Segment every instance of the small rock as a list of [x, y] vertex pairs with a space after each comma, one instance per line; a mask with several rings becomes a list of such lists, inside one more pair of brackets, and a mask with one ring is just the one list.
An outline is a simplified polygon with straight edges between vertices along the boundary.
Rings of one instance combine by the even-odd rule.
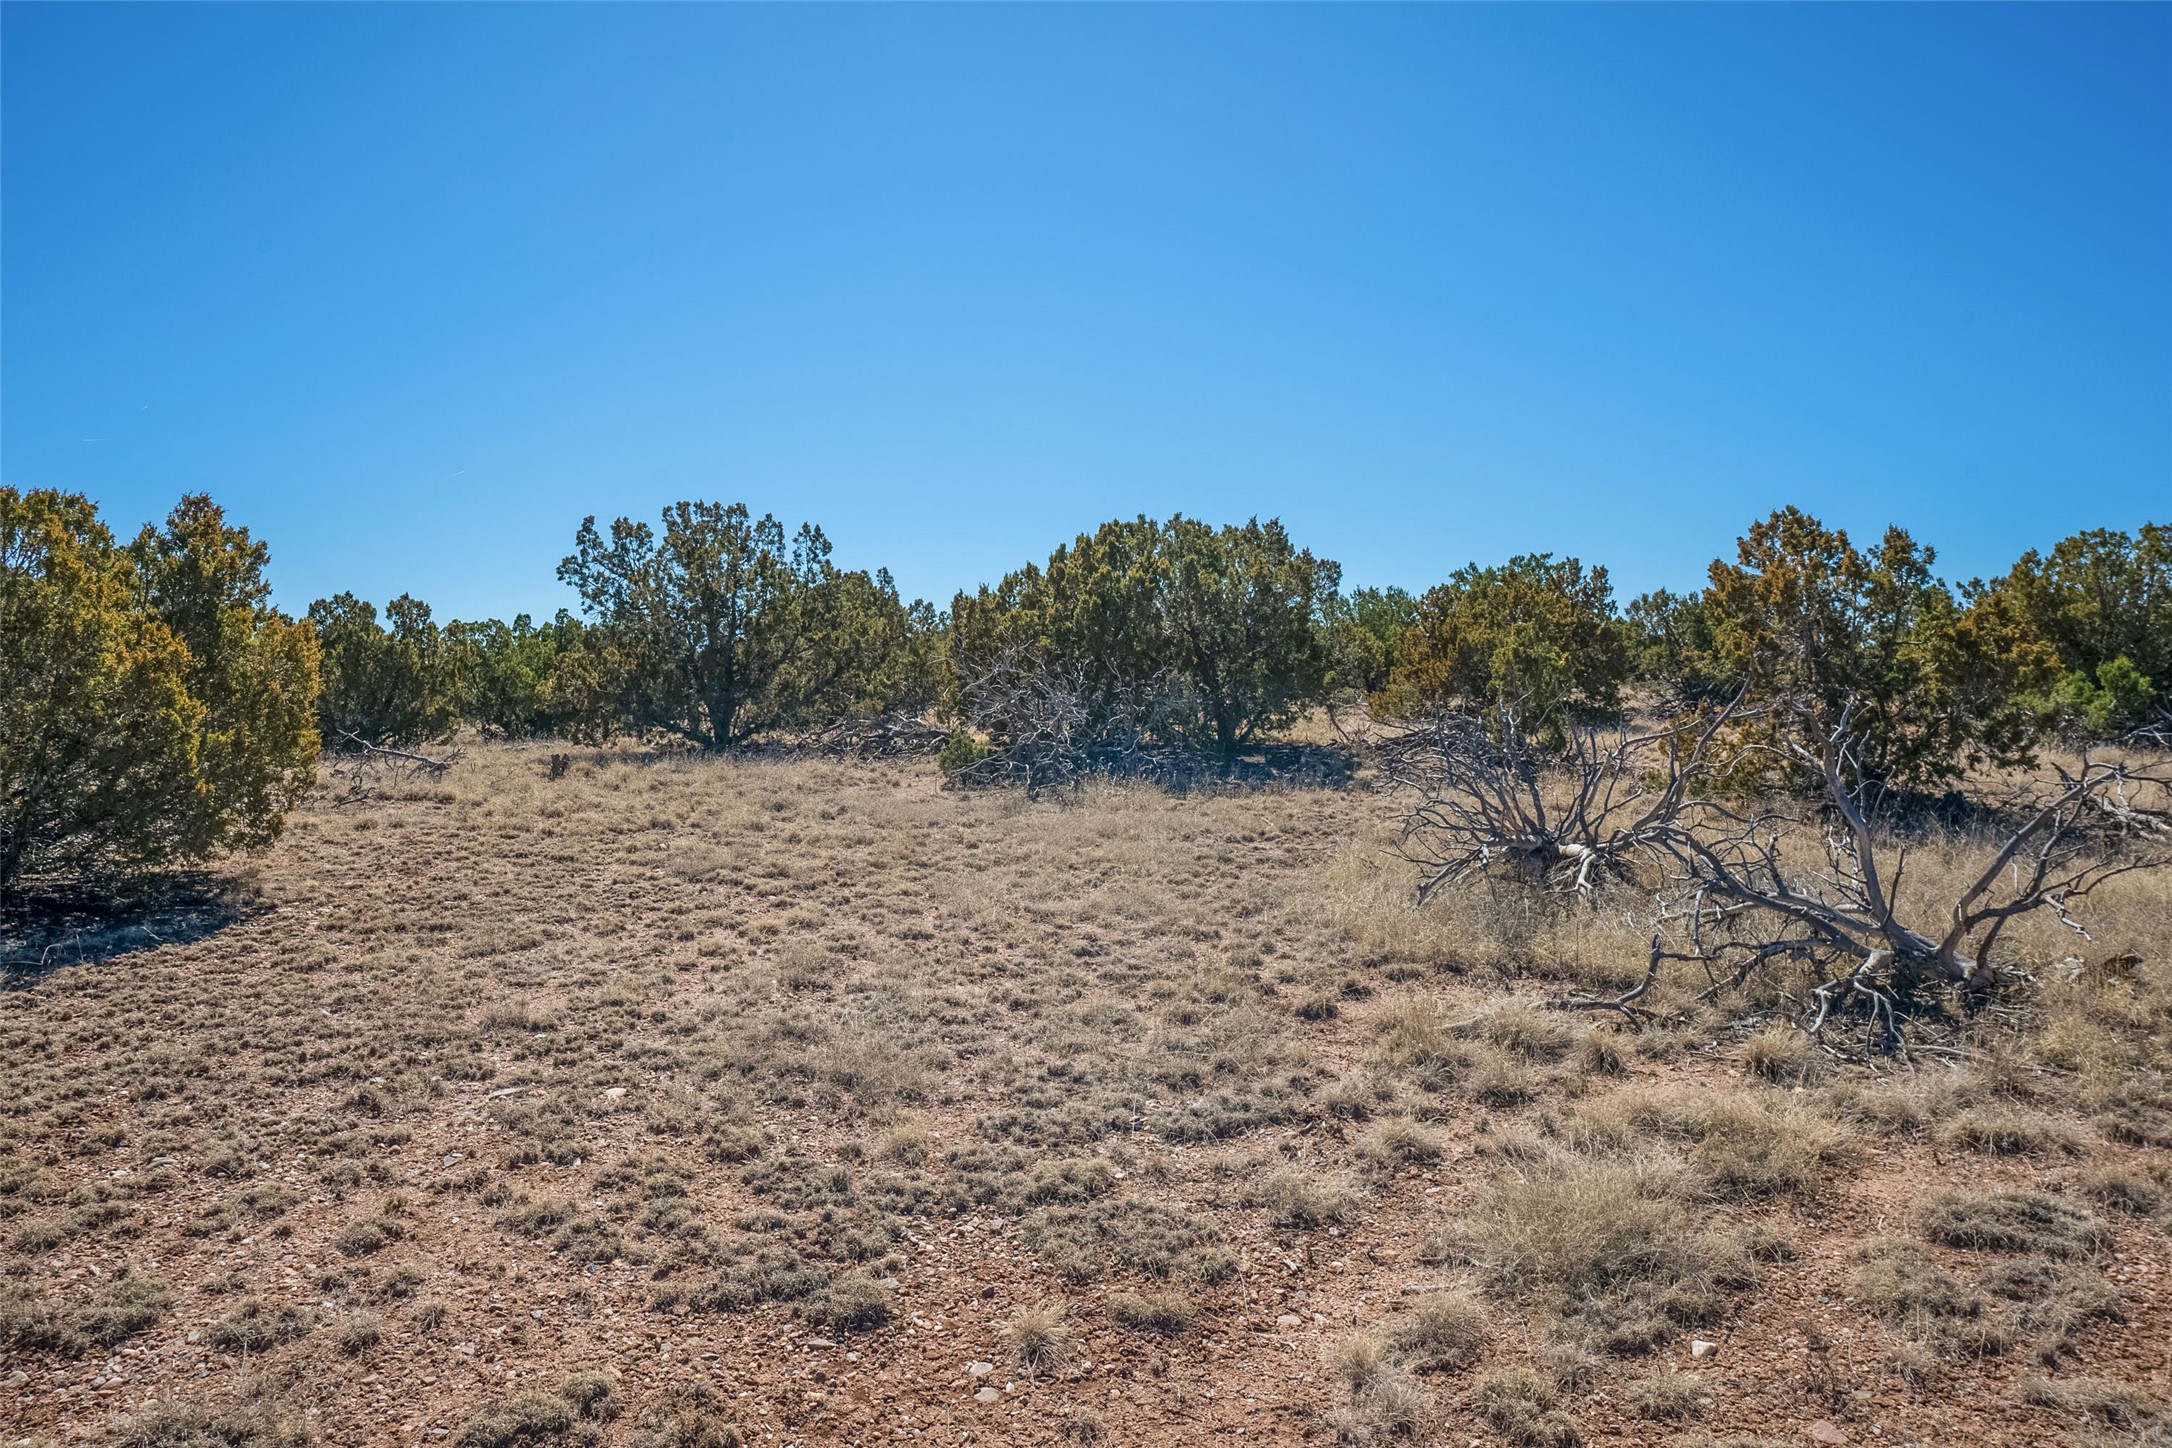
[[1804, 1432], [1812, 1441], [1825, 1445], [1841, 1445], [1848, 1441], [1846, 1433], [1828, 1420], [1818, 1419], [1806, 1425]]
[[627, 1094], [627, 1088], [620, 1086], [614, 1086], [605, 1090], [602, 1094], [605, 1101], [612, 1103], [616, 1103], [623, 1100]]
[[980, 1388], [974, 1395], [976, 1401], [984, 1403], [993, 1403], [999, 1401], [1002, 1395], [997, 1389], [991, 1386]]
[[1295, 1327], [1301, 1325], [1302, 1319], [1295, 1314], [1285, 1313], [1276, 1317], [1276, 1325], [1280, 1327]]
[[19, 1388], [29, 1381], [27, 1373], [19, 1368], [9, 1374], [5, 1380], [5, 1386], [12, 1388]]
[[1701, 1359], [1716, 1353], [1718, 1346], [1715, 1342], [1703, 1340], [1693, 1340], [1690, 1346], [1691, 1357]]
[[981, 1361], [969, 1362], [967, 1369], [968, 1377], [978, 1379], [991, 1374], [994, 1370], [992, 1363]]

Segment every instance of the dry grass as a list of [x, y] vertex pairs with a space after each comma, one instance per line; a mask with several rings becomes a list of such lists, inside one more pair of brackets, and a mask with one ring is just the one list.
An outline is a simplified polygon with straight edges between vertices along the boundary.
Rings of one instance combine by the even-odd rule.
[[[486, 746], [442, 779], [309, 810], [240, 886], [232, 922], [200, 939], [138, 937], [118, 954], [12, 979], [0, 997], [0, 1376], [25, 1371], [30, 1435], [183, 1444], [598, 1441], [718, 1447], [772, 1430], [815, 1442], [973, 1431], [984, 1441], [1156, 1442], [1201, 1423], [1251, 1441], [1424, 1441], [1471, 1424], [1515, 1444], [1648, 1441], [1654, 1420], [1799, 1436], [1758, 1416], [1801, 1359], [1740, 1355], [1686, 1381], [1670, 1358], [1691, 1329], [1775, 1342], [1815, 1312], [1883, 1333], [1910, 1374], [1981, 1375], [1955, 1394], [1978, 1437], [2049, 1441], [2091, 1413], [2065, 1375], [2078, 1352], [2109, 1395], [2164, 1345], [2154, 1278], [2106, 1274], [2165, 1251], [2172, 1127], [2172, 916], [2161, 880], [2118, 880], [2092, 908], [2090, 959], [2141, 964], [2063, 972], [2074, 936], [2030, 923], [2012, 936], [2044, 989], [1957, 1030], [1958, 1057], [1847, 1066], [1774, 1021], [1781, 987], [1700, 1005], [1701, 980], [1665, 980], [1642, 1030], [1552, 1003], [1636, 980], [1646, 940], [1617, 908], [1568, 907], [1492, 882], [1418, 906], [1384, 843], [1390, 806], [1366, 789], [1174, 794], [1102, 784], [1069, 802], [943, 791], [926, 765], [583, 754], [554, 782], [541, 749]], [[1929, 840], [1911, 855], [1910, 888], [1934, 892], [1967, 858], [1969, 840]], [[1902, 1389], [1865, 1364], [1893, 1442], [1932, 1431]], [[982, 1406], [958, 1366], [973, 1356], [1018, 1367], [1018, 1389]], [[2049, 1367], [2056, 1390], [2024, 1403], [2010, 1384]]]

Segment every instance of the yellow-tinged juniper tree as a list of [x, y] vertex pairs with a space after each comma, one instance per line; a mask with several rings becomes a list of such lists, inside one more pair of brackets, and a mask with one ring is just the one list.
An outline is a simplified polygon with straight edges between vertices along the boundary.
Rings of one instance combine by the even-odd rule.
[[268, 553], [201, 496], [185, 498], [162, 530], [147, 528], [132, 546], [118, 547], [86, 497], [57, 491], [0, 488], [0, 893], [34, 877], [76, 878], [203, 858], [223, 849], [261, 846], [277, 835], [285, 811], [312, 783], [318, 740], [313, 724], [318, 658], [311, 632], [270, 608], [263, 574]]

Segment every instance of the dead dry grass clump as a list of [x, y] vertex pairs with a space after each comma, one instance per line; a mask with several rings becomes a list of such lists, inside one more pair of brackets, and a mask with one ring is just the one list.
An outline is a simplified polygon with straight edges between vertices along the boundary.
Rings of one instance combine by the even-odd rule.
[[306, 1335], [316, 1327], [316, 1315], [310, 1310], [290, 1305], [272, 1309], [256, 1297], [248, 1297], [211, 1325], [204, 1334], [212, 1346], [228, 1352], [243, 1353], [262, 1353]]
[[1717, 1200], [1741, 1200], [1807, 1193], [1815, 1188], [1824, 1169], [1844, 1156], [1844, 1136], [1832, 1123], [1813, 1111], [1759, 1093], [1676, 1087], [1629, 1088], [1579, 1111], [1571, 1134], [1588, 1147], [1632, 1154], [1644, 1143], [1668, 1144], [1685, 1151], [1700, 1195]]
[[1638, 1415], [1649, 1420], [1670, 1421], [1689, 1421], [1699, 1416], [1707, 1399], [1705, 1386], [1695, 1374], [1677, 1371], [1657, 1373], [1637, 1380], [1630, 1385], [1630, 1402]]
[[1328, 1350], [1328, 1366], [1348, 1390], [1348, 1402], [1327, 1414], [1327, 1425], [1339, 1443], [1365, 1444], [1414, 1438], [1426, 1429], [1434, 1414], [1432, 1395], [1393, 1360], [1388, 1339], [1377, 1333], [1357, 1333], [1341, 1339]]
[[303, 1417], [272, 1405], [257, 1402], [221, 1410], [179, 1403], [155, 1407], [124, 1424], [115, 1441], [118, 1448], [309, 1448], [318, 1440]]
[[1982, 1292], [1935, 1264], [1913, 1243], [1884, 1237], [1868, 1243], [1857, 1254], [1855, 1285], [1859, 1296], [1905, 1341], [1921, 1347], [1938, 1358], [1950, 1360], [1997, 1356], [2012, 1347], [2015, 1336]]
[[1492, 1336], [1487, 1309], [1472, 1294], [1459, 1289], [1425, 1293], [1412, 1302], [1406, 1314], [1396, 1320], [1388, 1330], [1388, 1349], [1398, 1363], [1419, 1374], [1454, 1372], [1469, 1366], [1477, 1360]]
[[1440, 1133], [1407, 1116], [1397, 1116], [1382, 1120], [1365, 1135], [1360, 1146], [1360, 1154], [1377, 1165], [1391, 1170], [1404, 1167], [1432, 1165], [1443, 1157], [1445, 1146]]
[[1182, 1335], [1192, 1324], [1196, 1311], [1192, 1298], [1187, 1293], [1172, 1291], [1157, 1291], [1142, 1293], [1121, 1291], [1109, 1294], [1107, 1308], [1113, 1320], [1127, 1329], [1173, 1338]]
[[1359, 1199], [1356, 1189], [1332, 1174], [1285, 1165], [1272, 1168], [1253, 1177], [1239, 1194], [1240, 1205], [1265, 1211], [1272, 1225], [1287, 1230], [1315, 1229], [1343, 1222], [1355, 1208]]
[[2110, 1246], [2112, 1237], [2101, 1221], [2092, 1215], [2054, 1197], [2028, 1191], [2001, 1191], [1986, 1193], [1949, 1192], [1934, 1196], [1921, 1211], [1921, 1226], [1929, 1240], [1951, 1247], [2008, 1252], [2032, 1252], [2055, 1258], [2072, 1259], [2092, 1256]]
[[511, 1448], [564, 1442], [577, 1423], [572, 1406], [561, 1397], [528, 1389], [510, 1400], [492, 1404], [473, 1417], [451, 1438], [455, 1448]]
[[1785, 1024], [1774, 1024], [1749, 1039], [1744, 1046], [1743, 1057], [1745, 1064], [1754, 1075], [1774, 1085], [1790, 1087], [1812, 1085], [1825, 1076], [1829, 1060], [1802, 1031]]
[[2050, 1153], [2078, 1156], [2085, 1150], [2079, 1137], [2069, 1126], [2044, 1116], [2003, 1105], [1969, 1107], [1940, 1129], [1939, 1139], [1950, 1148], [1995, 1156], [2032, 1156]]
[[1114, 1271], [1136, 1271], [1154, 1278], [1180, 1278], [1211, 1284], [1227, 1280], [1237, 1271], [1237, 1255], [1220, 1226], [1211, 1219], [1157, 1203], [1128, 1199], [1098, 1202], [1089, 1206], [1049, 1208], [1027, 1218], [1021, 1227], [1025, 1242], [1052, 1270], [1069, 1282], [1090, 1283]]
[[129, 1273], [84, 1302], [71, 1305], [49, 1302], [25, 1283], [0, 1283], [0, 1348], [75, 1354], [92, 1347], [111, 1348], [152, 1328], [173, 1306], [174, 1294], [163, 1282], [145, 1275]]
[[1496, 1293], [1542, 1306], [1568, 1339], [1611, 1352], [1640, 1352], [1664, 1342], [1680, 1328], [1717, 1321], [1736, 1295], [1760, 1276], [1749, 1234], [1689, 1206], [1683, 1169], [1664, 1161], [1550, 1149], [1503, 1166], [1468, 1219], [1448, 1229], [1438, 1247], [1465, 1256], [1483, 1270]]
[[1018, 1310], [1003, 1327], [1004, 1342], [1020, 1369], [1029, 1375], [1035, 1375], [1058, 1368], [1070, 1356], [1072, 1335], [1068, 1303], [1051, 1299]]
[[1481, 1375], [1472, 1386], [1479, 1413], [1509, 1443], [1521, 1448], [1577, 1448], [1583, 1441], [1580, 1424], [1559, 1406], [1559, 1395], [1553, 1384], [1527, 1368], [1504, 1368]]

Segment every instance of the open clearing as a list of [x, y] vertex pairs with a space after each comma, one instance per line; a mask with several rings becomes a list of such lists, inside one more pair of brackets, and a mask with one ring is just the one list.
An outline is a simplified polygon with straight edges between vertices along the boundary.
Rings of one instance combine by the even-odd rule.
[[1484, 888], [1416, 909], [1408, 868], [1384, 854], [1394, 803], [1368, 786], [1190, 795], [1101, 786], [1074, 803], [942, 790], [931, 762], [580, 756], [554, 781], [543, 749], [483, 746], [443, 777], [307, 807], [213, 918], [68, 940], [0, 993], [0, 1442], [626, 1444], [1437, 1442], [1447, 1444], [2164, 1442], [2172, 1349], [2167, 1243], [2172, 911], [2163, 880], [2121, 880], [2092, 911], [2094, 937], [2028, 936], [2030, 951], [2083, 951], [2090, 969], [2049, 972], [2031, 1010], [1978, 1022], [1960, 1055], [1882, 1071], [1832, 1064], [1731, 1006], [1642, 1031], [1542, 1002], [1640, 975], [1644, 948], [1627, 925]]

